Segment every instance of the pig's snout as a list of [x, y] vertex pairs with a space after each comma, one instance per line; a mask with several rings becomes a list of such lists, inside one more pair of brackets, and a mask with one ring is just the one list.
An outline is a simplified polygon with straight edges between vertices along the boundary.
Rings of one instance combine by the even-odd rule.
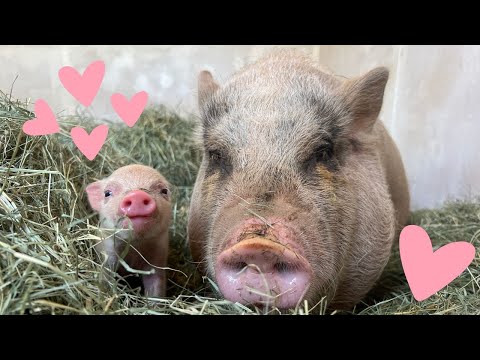
[[122, 200], [120, 204], [120, 212], [124, 215], [130, 218], [141, 217], [147, 217], [153, 215], [156, 209], [156, 204], [154, 199], [149, 195], [145, 192], [141, 190], [135, 190], [126, 195]]
[[309, 287], [312, 271], [310, 264], [305, 258], [278, 242], [261, 237], [255, 237], [250, 239], [241, 241], [221, 253], [217, 260], [215, 269], [217, 282], [224, 297], [230, 301], [263, 306], [268, 305], [274, 305], [279, 308], [288, 308], [295, 307], [302, 299]]

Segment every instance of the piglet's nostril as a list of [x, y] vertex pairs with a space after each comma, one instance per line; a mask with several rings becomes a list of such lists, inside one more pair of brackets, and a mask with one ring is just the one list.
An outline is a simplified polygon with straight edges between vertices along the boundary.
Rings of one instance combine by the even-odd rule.
[[127, 194], [121, 202], [119, 211], [123, 214], [129, 217], [148, 216], [152, 216], [156, 209], [156, 204], [154, 199], [150, 195], [143, 191], [139, 190], [135, 190]]

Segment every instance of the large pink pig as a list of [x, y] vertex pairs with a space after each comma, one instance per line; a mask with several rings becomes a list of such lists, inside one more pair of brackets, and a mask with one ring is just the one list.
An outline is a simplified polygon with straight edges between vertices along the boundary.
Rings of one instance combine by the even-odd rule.
[[398, 149], [382, 122], [378, 119], [389, 74], [386, 68], [379, 67], [351, 79], [335, 76], [302, 54], [290, 50], [272, 53], [240, 70], [223, 84], [217, 84], [209, 72], [201, 72], [199, 79], [199, 103], [201, 115], [201, 137], [204, 155], [193, 192], [189, 217], [188, 234], [193, 258], [203, 265], [203, 269], [218, 285], [223, 296], [232, 301], [263, 306], [269, 304], [285, 309], [293, 308], [307, 300], [312, 307], [324, 297], [332, 308], [349, 308], [359, 302], [377, 281], [389, 258], [390, 251], [409, 215], [409, 190], [403, 164]]

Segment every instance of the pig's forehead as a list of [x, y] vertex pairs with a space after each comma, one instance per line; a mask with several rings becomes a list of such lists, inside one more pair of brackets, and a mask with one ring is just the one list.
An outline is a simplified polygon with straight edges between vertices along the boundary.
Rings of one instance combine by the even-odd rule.
[[267, 74], [258, 74], [252, 73], [246, 74], [241, 77], [235, 77], [220, 88], [219, 92], [220, 96], [231, 102], [237, 102], [246, 98], [248, 99], [258, 97], [275, 97], [280, 99], [313, 97], [327, 100], [332, 97], [341, 84], [341, 81], [332, 76], [322, 73], [297, 73], [274, 72]]
[[292, 116], [298, 113], [321, 110], [326, 113], [341, 110], [341, 99], [340, 88], [341, 82], [329, 75], [321, 73], [302, 73], [275, 73], [258, 76], [254, 74], [247, 74], [239, 78], [235, 78], [219, 89], [213, 98], [210, 108], [225, 108], [228, 113], [244, 117], [249, 114], [279, 119]]
[[138, 188], [142, 187], [146, 188], [156, 183], [161, 182], [166, 184], [166, 180], [163, 176], [153, 169], [146, 167], [136, 166], [127, 167], [121, 168], [112, 173], [112, 174], [107, 180], [107, 182], [115, 182], [119, 184], [123, 187], [130, 188]]
[[330, 75], [313, 68], [299, 67], [292, 63], [290, 67], [283, 65], [276, 67], [271, 63], [241, 73], [233, 77], [216, 92], [205, 108], [205, 116], [211, 126], [207, 128], [208, 137], [227, 146], [251, 146], [254, 140], [260, 147], [264, 143], [270, 143], [276, 141], [298, 144], [303, 143], [308, 139], [339, 132], [348, 114], [340, 92], [342, 81]]
[[311, 109], [303, 111], [287, 112], [277, 111], [256, 113], [251, 111], [238, 114], [227, 114], [217, 123], [207, 130], [207, 147], [213, 147], [220, 146], [226, 148], [235, 148], [240, 153], [244, 151], [250, 152], [254, 149], [274, 149], [281, 148], [302, 148], [309, 147], [311, 143], [316, 143], [320, 139], [333, 142], [342, 132], [345, 127], [341, 125], [345, 118], [327, 113], [323, 114]]
[[331, 89], [317, 89], [305, 87], [285, 89], [287, 88], [271, 89], [266, 86], [255, 89], [247, 89], [242, 92], [235, 93], [235, 91], [219, 93], [214, 102], [213, 107], [217, 106], [221, 109], [227, 109], [216, 113], [217, 120], [211, 122], [215, 124], [208, 130], [212, 135], [217, 133], [217, 137], [231, 138], [232, 142], [236, 142], [250, 138], [252, 134], [262, 133], [271, 136], [292, 138], [298, 135], [304, 136], [305, 131], [326, 133], [331, 132], [333, 127], [341, 127], [343, 121], [348, 114], [340, 98], [334, 96]]

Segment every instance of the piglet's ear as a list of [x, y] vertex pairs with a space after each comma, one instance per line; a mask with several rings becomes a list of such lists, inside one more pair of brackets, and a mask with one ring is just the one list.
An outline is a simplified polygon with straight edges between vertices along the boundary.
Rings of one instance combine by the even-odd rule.
[[348, 81], [343, 86], [342, 90], [347, 107], [353, 118], [352, 129], [353, 132], [360, 131], [370, 131], [377, 119], [382, 107], [385, 88], [389, 77], [389, 72], [387, 68], [383, 67], [378, 67], [359, 77]]
[[105, 196], [103, 192], [103, 185], [102, 181], [97, 181], [90, 184], [86, 187], [86, 191], [90, 205], [95, 211], [100, 211], [102, 204], [102, 202]]

